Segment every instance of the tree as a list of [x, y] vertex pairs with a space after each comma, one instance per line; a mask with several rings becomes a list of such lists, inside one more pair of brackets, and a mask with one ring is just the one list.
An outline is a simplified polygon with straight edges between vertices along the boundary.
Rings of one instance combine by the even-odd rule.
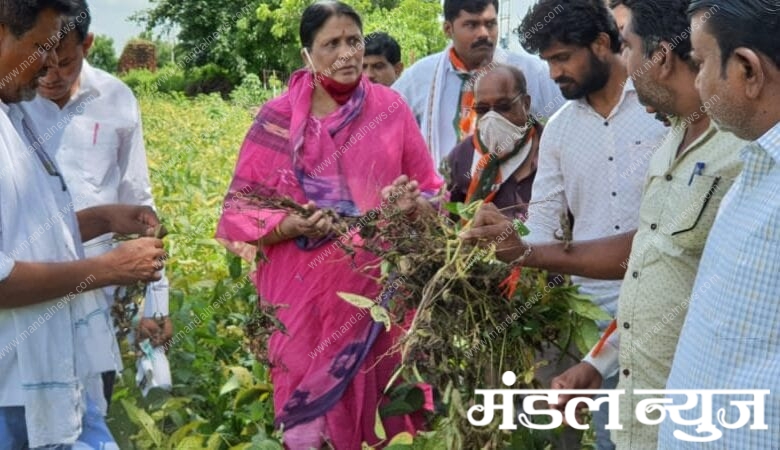
[[88, 62], [93, 66], [114, 74], [117, 70], [118, 60], [114, 48], [114, 42], [112, 38], [104, 35], [96, 35], [94, 41], [87, 58]]
[[160, 69], [166, 66], [174, 64], [178, 58], [182, 56], [182, 51], [169, 39], [163, 39], [159, 36], [155, 37], [151, 31], [147, 30], [139, 34], [138, 39], [150, 41], [154, 44], [157, 54], [157, 64]]
[[[357, 10], [363, 20], [364, 32], [385, 31], [394, 37], [399, 43], [402, 49], [402, 59], [407, 65], [412, 55], [415, 60], [432, 53], [442, 50], [447, 43], [441, 27], [440, 17], [441, 7], [439, 0], [352, 0], [349, 4]], [[283, 47], [289, 68], [300, 67], [298, 28], [301, 11], [314, 1], [310, 0], [274, 0], [261, 4], [258, 10], [258, 16], [270, 26], [270, 31], [277, 41], [295, 44]]]
[[176, 64], [183, 68], [201, 67], [207, 64], [213, 64], [225, 68], [239, 80], [249, 73], [258, 73], [263, 69], [283, 69], [285, 65], [281, 56], [280, 47], [268, 30], [268, 26], [260, 21], [256, 12], [262, 0], [250, 0], [243, 2], [237, 2], [233, 0], [153, 0], [155, 7], [134, 16], [133, 19], [146, 26], [147, 30], [153, 30], [164, 33], [178, 29], [176, 56]]
[[[167, 32], [178, 28], [177, 64], [185, 68], [202, 66], [209, 63], [225, 68], [239, 79], [248, 73], [259, 74], [263, 69], [289, 72], [301, 66], [298, 30], [302, 11], [314, 0], [248, 0], [242, 3], [231, 0], [152, 0], [154, 7], [137, 15], [133, 18], [151, 30]], [[417, 59], [444, 48], [446, 40], [442, 32], [439, 18], [441, 7], [439, 0], [350, 0], [349, 2], [364, 18], [364, 32], [385, 31], [396, 37], [402, 47], [404, 61], [408, 64], [410, 55]], [[179, 59], [179, 47], [183, 56]]]

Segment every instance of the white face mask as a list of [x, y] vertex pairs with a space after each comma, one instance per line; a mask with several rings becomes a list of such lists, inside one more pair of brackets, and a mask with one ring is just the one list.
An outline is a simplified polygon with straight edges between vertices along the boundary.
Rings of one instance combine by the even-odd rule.
[[497, 154], [499, 156], [512, 151], [516, 143], [521, 140], [526, 135], [532, 125], [528, 122], [523, 126], [518, 126], [514, 124], [495, 111], [489, 111], [479, 119], [477, 123], [477, 132], [480, 140], [486, 147], [489, 152]]

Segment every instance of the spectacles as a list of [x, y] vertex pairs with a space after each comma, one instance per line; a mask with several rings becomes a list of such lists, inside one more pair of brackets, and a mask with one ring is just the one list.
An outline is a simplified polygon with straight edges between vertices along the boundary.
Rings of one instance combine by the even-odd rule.
[[476, 113], [479, 116], [483, 115], [492, 110], [498, 113], [504, 113], [508, 112], [512, 109], [514, 104], [520, 99], [527, 94], [521, 92], [516, 96], [509, 101], [501, 100], [492, 105], [488, 105], [479, 103], [474, 106], [473, 109]]

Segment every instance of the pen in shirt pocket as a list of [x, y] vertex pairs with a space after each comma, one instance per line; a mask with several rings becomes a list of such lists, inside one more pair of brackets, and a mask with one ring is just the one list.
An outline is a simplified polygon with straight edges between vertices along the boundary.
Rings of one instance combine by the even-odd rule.
[[695, 176], [701, 176], [705, 167], [705, 163], [703, 162], [697, 162], [694, 168], [690, 177], [688, 185], [690, 186], [691, 185], [693, 181]]
[[93, 146], [96, 145], [97, 141], [98, 134], [99, 128], [100, 127], [99, 122], [96, 122], [94, 127], [93, 136]]

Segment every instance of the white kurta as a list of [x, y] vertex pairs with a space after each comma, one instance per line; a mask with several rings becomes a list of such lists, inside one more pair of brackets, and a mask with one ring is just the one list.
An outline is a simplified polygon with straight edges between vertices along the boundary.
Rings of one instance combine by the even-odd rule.
[[[74, 280], [74, 291], [61, 298], [25, 307], [0, 309], [0, 406], [24, 406], [30, 447], [58, 444], [72, 444], [81, 432], [81, 420], [85, 407], [85, 392], [100, 394], [102, 387], [100, 372], [111, 365], [117, 351], [111, 330], [100, 299], [88, 286], [95, 280]], [[59, 177], [48, 174], [36, 152], [27, 145], [18, 133], [22, 128], [22, 112], [0, 103], [0, 244], [0, 281], [10, 276], [16, 261], [61, 262], [73, 261], [84, 257], [75, 211], [77, 204], [63, 188]]]

